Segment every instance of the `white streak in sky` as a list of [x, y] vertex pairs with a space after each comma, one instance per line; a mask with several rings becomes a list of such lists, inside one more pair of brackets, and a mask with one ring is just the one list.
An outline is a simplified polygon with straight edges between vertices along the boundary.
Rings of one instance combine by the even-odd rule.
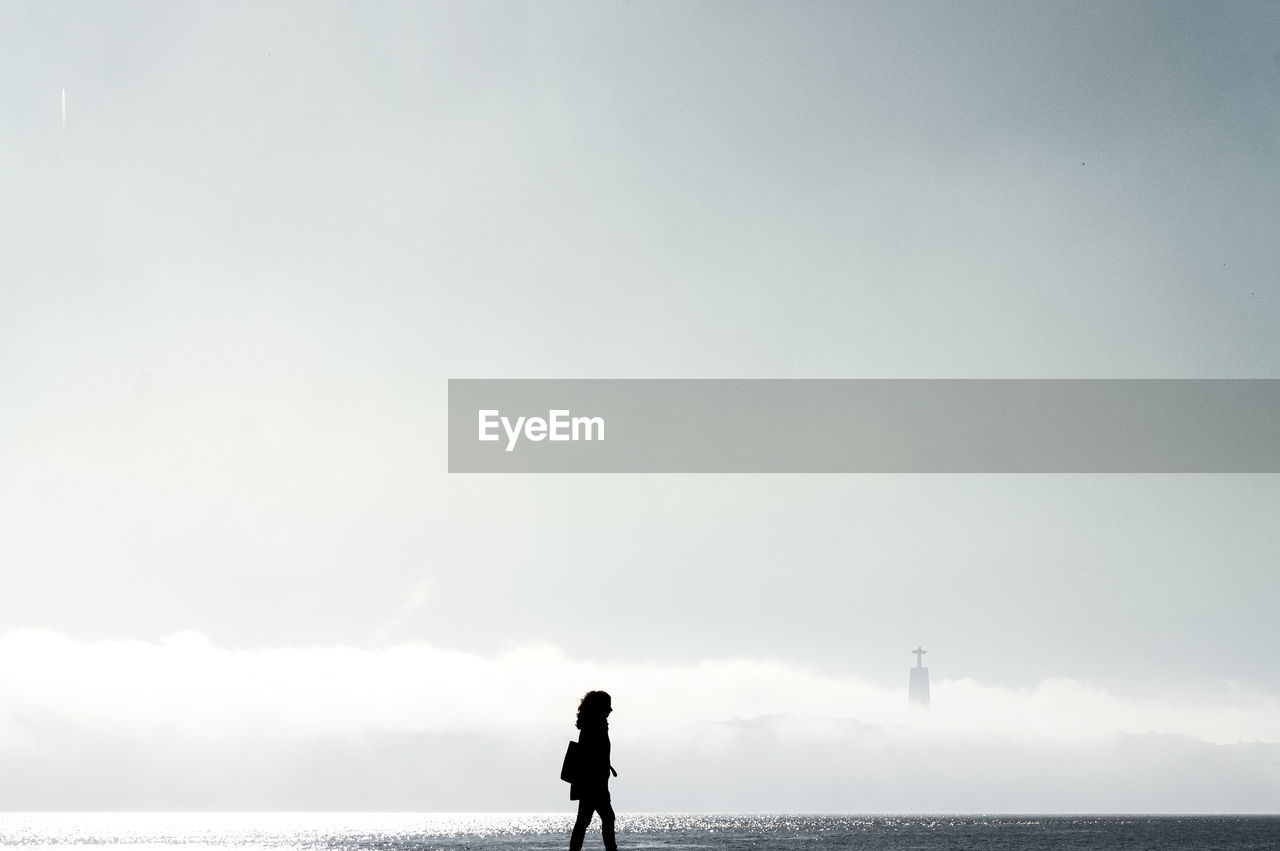
[[429, 577], [417, 583], [409, 589], [401, 603], [391, 617], [372, 632], [368, 638], [368, 642], [375, 645], [382, 644], [395, 630], [408, 621], [426, 604], [433, 579]]

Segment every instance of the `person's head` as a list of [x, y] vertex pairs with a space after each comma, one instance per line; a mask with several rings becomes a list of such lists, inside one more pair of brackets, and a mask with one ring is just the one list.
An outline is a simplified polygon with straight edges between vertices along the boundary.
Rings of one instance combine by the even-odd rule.
[[604, 721], [612, 710], [610, 694], [603, 691], [588, 691], [581, 700], [577, 712], [576, 728], [583, 729], [589, 725]]

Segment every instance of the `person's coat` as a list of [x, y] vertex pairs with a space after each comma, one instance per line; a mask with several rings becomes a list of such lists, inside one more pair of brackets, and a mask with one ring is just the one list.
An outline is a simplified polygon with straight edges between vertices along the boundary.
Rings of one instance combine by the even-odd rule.
[[610, 774], [610, 742], [606, 726], [602, 723], [598, 726], [588, 727], [580, 731], [575, 778], [570, 787], [570, 800], [608, 799], [608, 782]]

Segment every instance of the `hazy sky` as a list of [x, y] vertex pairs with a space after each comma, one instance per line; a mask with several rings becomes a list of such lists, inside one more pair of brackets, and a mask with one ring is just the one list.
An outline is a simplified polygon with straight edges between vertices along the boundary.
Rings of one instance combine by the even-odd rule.
[[[1233, 377], [1280, 378], [1280, 6], [1242, 3], [597, 3], [159, 3], [6, 4], [0, 36], [0, 718], [0, 790], [23, 807], [560, 808], [555, 771], [581, 690], [613, 690], [616, 765], [633, 753], [632, 787], [614, 786], [619, 809], [1273, 809], [1280, 789], [1280, 668], [1270, 654], [1280, 647], [1280, 476], [447, 476], [446, 379], [495, 377]], [[732, 781], [713, 791], [664, 785], [664, 759], [690, 759], [685, 735]], [[927, 647], [936, 701], [927, 721], [899, 712], [915, 645]], [[809, 799], [778, 780], [814, 741], [825, 754]], [[498, 799], [470, 796], [457, 778], [478, 759], [507, 782]], [[123, 784], [112, 766], [140, 740], [155, 759]], [[911, 797], [930, 754], [946, 763], [928, 797]], [[253, 753], [278, 757], [260, 788], [243, 781]], [[1002, 754], [984, 786], [965, 771], [974, 753]], [[1064, 753], [1082, 754], [1076, 774], [1059, 775]], [[773, 765], [768, 783], [734, 767]]]

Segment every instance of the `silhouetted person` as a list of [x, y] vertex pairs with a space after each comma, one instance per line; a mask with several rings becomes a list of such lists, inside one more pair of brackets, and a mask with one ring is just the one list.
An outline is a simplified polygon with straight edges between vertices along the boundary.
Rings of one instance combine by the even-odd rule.
[[606, 851], [616, 851], [615, 828], [615, 815], [611, 805], [608, 783], [610, 775], [617, 776], [610, 763], [610, 744], [607, 719], [612, 710], [610, 694], [602, 691], [590, 691], [581, 699], [577, 712], [576, 727], [580, 730], [575, 775], [570, 788], [570, 799], [579, 801], [576, 821], [571, 836], [570, 851], [580, 851], [583, 845], [586, 830], [596, 812], [600, 814], [603, 840]]

